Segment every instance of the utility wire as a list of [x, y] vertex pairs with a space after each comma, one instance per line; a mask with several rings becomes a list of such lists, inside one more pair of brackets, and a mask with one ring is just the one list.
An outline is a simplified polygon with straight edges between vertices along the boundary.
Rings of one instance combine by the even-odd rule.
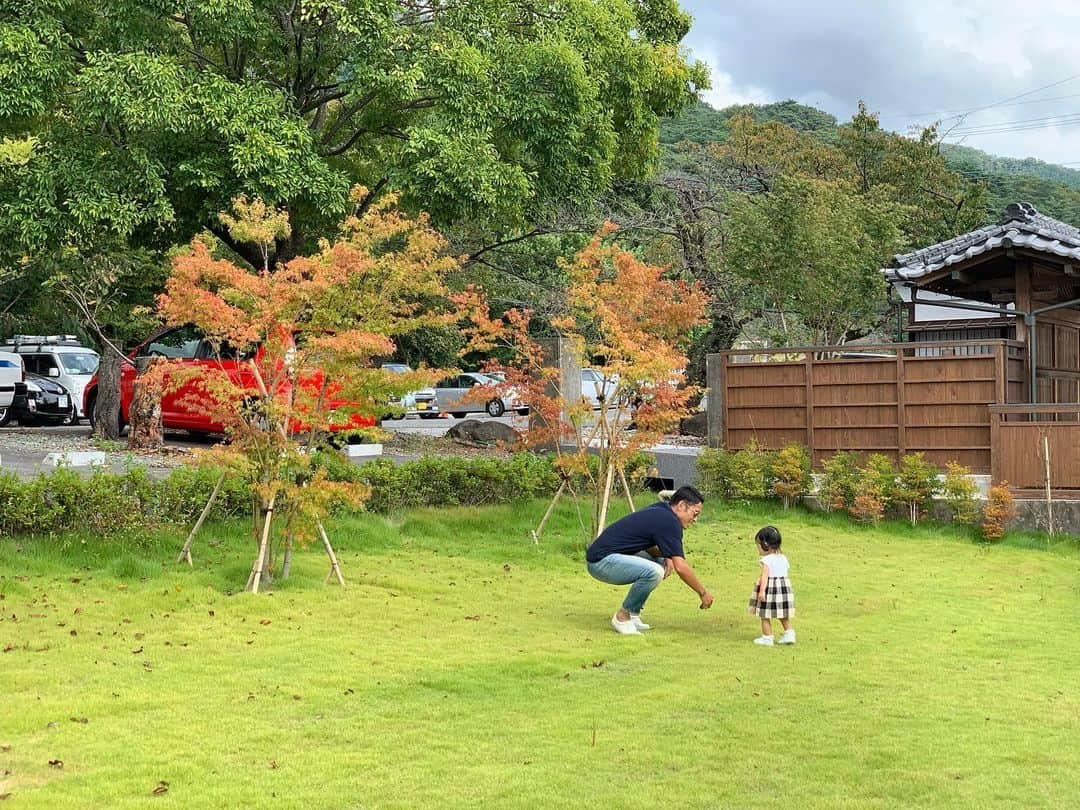
[[[892, 114], [879, 116], [880, 120], [903, 118], [915, 122], [921, 119], [936, 118], [943, 116], [956, 116], [970, 114], [979, 108], [958, 109], [934, 111], [915, 114]], [[1007, 104], [993, 105], [1002, 108], [1046, 103], [1076, 98], [1080, 97], [1080, 93], [1071, 94], [1041, 99], [1035, 99]]]

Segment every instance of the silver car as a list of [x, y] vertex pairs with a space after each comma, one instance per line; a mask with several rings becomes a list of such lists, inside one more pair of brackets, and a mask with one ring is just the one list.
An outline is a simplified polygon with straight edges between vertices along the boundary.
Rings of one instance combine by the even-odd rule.
[[[393, 404], [401, 406], [404, 410], [404, 416], [416, 415], [422, 418], [437, 418], [439, 414], [439, 409], [436, 402], [436, 394], [433, 388], [429, 387], [406, 393], [399, 402], [394, 399]], [[402, 363], [384, 363], [380, 368], [396, 373], [408, 373], [414, 371], [409, 365]]]
[[467, 372], [439, 381], [435, 389], [438, 406], [441, 412], [449, 412], [454, 418], [463, 418], [467, 413], [482, 411], [493, 417], [501, 416], [510, 409], [520, 414], [528, 414], [528, 404], [521, 401], [512, 391], [506, 392], [500, 398], [494, 390], [490, 397], [481, 397], [475, 393], [467, 397], [475, 388], [483, 386], [493, 387], [499, 385], [500, 381], [490, 376], [477, 372]]
[[595, 409], [600, 409], [602, 401], [610, 407], [612, 405], [611, 398], [618, 386], [619, 378], [616, 374], [605, 375], [603, 371], [590, 368], [581, 368], [581, 391], [583, 400]]

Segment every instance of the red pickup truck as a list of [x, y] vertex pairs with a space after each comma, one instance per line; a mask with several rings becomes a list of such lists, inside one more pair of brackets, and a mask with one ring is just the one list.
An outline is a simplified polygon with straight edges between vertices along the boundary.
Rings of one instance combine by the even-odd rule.
[[[189, 325], [167, 329], [156, 334], [129, 354], [131, 362], [122, 364], [120, 391], [120, 425], [128, 424], [136, 375], [135, 362], [141, 357], [162, 357], [181, 362], [186, 366], [206, 366], [208, 371], [225, 371], [238, 386], [257, 392], [258, 388], [249, 362], [252, 358], [258, 364], [262, 349], [257, 350], [253, 357], [249, 355], [241, 356], [224, 346], [217, 353], [197, 328]], [[192, 384], [183, 384], [176, 390], [165, 394], [162, 399], [162, 427], [208, 433], [222, 432], [223, 426], [214, 422], [208, 415], [194, 411], [184, 405], [184, 400], [192, 395]], [[84, 394], [84, 411], [92, 423], [98, 392], [98, 378], [96, 374], [87, 384]], [[345, 431], [374, 426], [375, 419], [353, 413], [346, 423], [331, 427], [336, 431]], [[316, 386], [322, 383], [320, 379], [309, 382]], [[304, 426], [294, 426], [293, 430], [304, 430]], [[335, 404], [332, 400], [329, 404], [332, 409]]]

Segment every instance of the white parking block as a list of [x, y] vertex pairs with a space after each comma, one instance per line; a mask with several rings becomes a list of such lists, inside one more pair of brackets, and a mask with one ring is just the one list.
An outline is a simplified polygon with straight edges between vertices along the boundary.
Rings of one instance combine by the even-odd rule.
[[102, 466], [106, 464], [106, 453], [101, 451], [71, 451], [67, 452], [56, 452], [48, 453], [43, 460], [43, 465], [58, 467], [62, 466], [71, 467]]
[[342, 449], [349, 458], [357, 458], [379, 456], [383, 455], [383, 444], [355, 444], [347, 445]]

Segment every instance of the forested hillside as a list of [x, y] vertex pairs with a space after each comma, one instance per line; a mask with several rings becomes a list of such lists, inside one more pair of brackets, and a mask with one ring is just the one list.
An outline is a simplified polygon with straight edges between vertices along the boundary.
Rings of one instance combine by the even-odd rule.
[[[986, 184], [986, 220], [995, 219], [1007, 204], [1020, 200], [1031, 202], [1040, 212], [1080, 226], [1080, 170], [1048, 163], [1032, 158], [1019, 159], [992, 155], [971, 147], [959, 145], [943, 145], [942, 150], [949, 168], [970, 179]], [[728, 123], [739, 114], [750, 114], [756, 122], [779, 121], [798, 131], [812, 133], [826, 143], [836, 143], [838, 125], [836, 118], [825, 112], [790, 100], [767, 105], [735, 105], [718, 111], [704, 102], [693, 105], [677, 118], [667, 119], [661, 125], [660, 142], [669, 151], [679, 142], [688, 141], [697, 143], [722, 142], [729, 136]]]

